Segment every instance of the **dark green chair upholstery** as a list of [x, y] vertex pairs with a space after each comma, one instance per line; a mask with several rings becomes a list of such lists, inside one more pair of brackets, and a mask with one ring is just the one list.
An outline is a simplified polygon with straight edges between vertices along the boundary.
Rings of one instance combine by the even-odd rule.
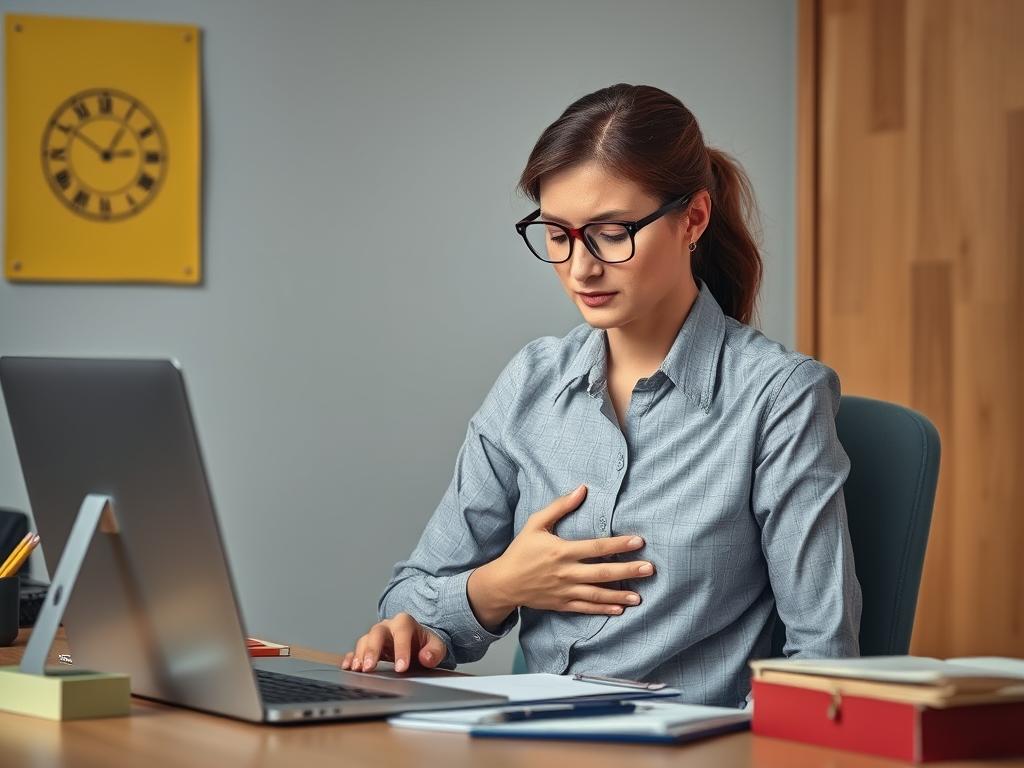
[[[857, 575], [862, 588], [863, 608], [859, 639], [862, 656], [901, 654], [908, 653], [939, 470], [940, 442], [937, 430], [923, 414], [897, 404], [856, 396], [843, 396], [837, 418], [837, 435], [851, 461], [850, 474], [843, 488]], [[786, 630], [776, 614], [771, 656], [781, 656]], [[513, 673], [527, 672], [521, 647], [513, 663]]]

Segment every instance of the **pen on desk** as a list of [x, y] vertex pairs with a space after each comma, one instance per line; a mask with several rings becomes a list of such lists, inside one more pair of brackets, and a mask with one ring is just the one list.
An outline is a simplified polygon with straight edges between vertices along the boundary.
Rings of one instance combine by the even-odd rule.
[[3, 573], [14, 560], [20, 551], [32, 538], [33, 534], [30, 532], [25, 535], [14, 547], [0, 566], [0, 573]]
[[492, 723], [515, 722], [527, 720], [570, 717], [581, 717], [632, 713], [635, 709], [635, 705], [631, 702], [580, 702], [573, 704], [560, 704], [540, 705], [514, 710], [499, 712], [484, 717], [478, 722], [488, 724]]
[[659, 690], [666, 687], [666, 683], [637, 681], [631, 680], [584, 673], [573, 673], [574, 680], [647, 690]]

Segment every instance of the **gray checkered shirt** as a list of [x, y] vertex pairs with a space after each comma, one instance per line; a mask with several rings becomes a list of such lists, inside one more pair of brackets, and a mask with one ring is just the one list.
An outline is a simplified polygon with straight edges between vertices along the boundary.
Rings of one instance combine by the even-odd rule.
[[[843, 492], [850, 462], [835, 433], [841, 385], [835, 372], [815, 359], [793, 351], [725, 315], [703, 281], [699, 294], [660, 368], [634, 386], [624, 428], [620, 428], [606, 388], [606, 332], [582, 322], [562, 337], [546, 336], [529, 341], [506, 365], [471, 420], [456, 459], [453, 478], [410, 557], [398, 563], [378, 603], [381, 619], [406, 611], [442, 636], [449, 650], [443, 666], [477, 660], [520, 620], [520, 641], [530, 671], [556, 673], [586, 672], [667, 683], [680, 688], [686, 702], [742, 707], [750, 688], [747, 661], [770, 654], [774, 605], [786, 627], [785, 655], [808, 657], [857, 656], [862, 594], [854, 570]], [[589, 485], [584, 502], [556, 525], [555, 533], [568, 540], [637, 533], [647, 542], [641, 551], [613, 557], [620, 560], [648, 559], [656, 566], [653, 576], [604, 585], [639, 592], [643, 602], [614, 616], [519, 608], [493, 634], [480, 625], [468, 602], [465, 585], [472, 569], [500, 556], [531, 514], [582, 483]]]

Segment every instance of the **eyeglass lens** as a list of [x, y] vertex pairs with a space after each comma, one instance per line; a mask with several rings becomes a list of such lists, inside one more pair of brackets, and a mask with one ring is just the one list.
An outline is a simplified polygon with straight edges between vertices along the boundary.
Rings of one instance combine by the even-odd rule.
[[[595, 222], [583, 227], [582, 236], [588, 243], [592, 252], [605, 261], [611, 262], [628, 260], [632, 255], [633, 247], [630, 234], [626, 228], [619, 224]], [[569, 257], [571, 240], [567, 231], [559, 227], [541, 222], [531, 222], [525, 226], [524, 235], [531, 249], [539, 258], [558, 263], [565, 260]]]

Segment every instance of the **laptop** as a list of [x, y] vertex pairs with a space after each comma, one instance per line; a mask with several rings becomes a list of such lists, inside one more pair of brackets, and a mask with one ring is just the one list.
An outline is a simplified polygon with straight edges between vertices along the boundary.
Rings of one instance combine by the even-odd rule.
[[181, 369], [173, 360], [0, 357], [0, 381], [32, 510], [49, 570], [53, 573], [83, 499], [91, 493], [111, 496], [118, 534], [95, 534], [62, 619], [76, 668], [129, 673], [133, 695], [254, 722], [281, 723], [378, 717], [409, 711], [507, 704], [507, 698], [412, 682], [394, 673], [359, 673], [292, 657], [251, 659], [246, 648], [246, 632], [213, 503]]

